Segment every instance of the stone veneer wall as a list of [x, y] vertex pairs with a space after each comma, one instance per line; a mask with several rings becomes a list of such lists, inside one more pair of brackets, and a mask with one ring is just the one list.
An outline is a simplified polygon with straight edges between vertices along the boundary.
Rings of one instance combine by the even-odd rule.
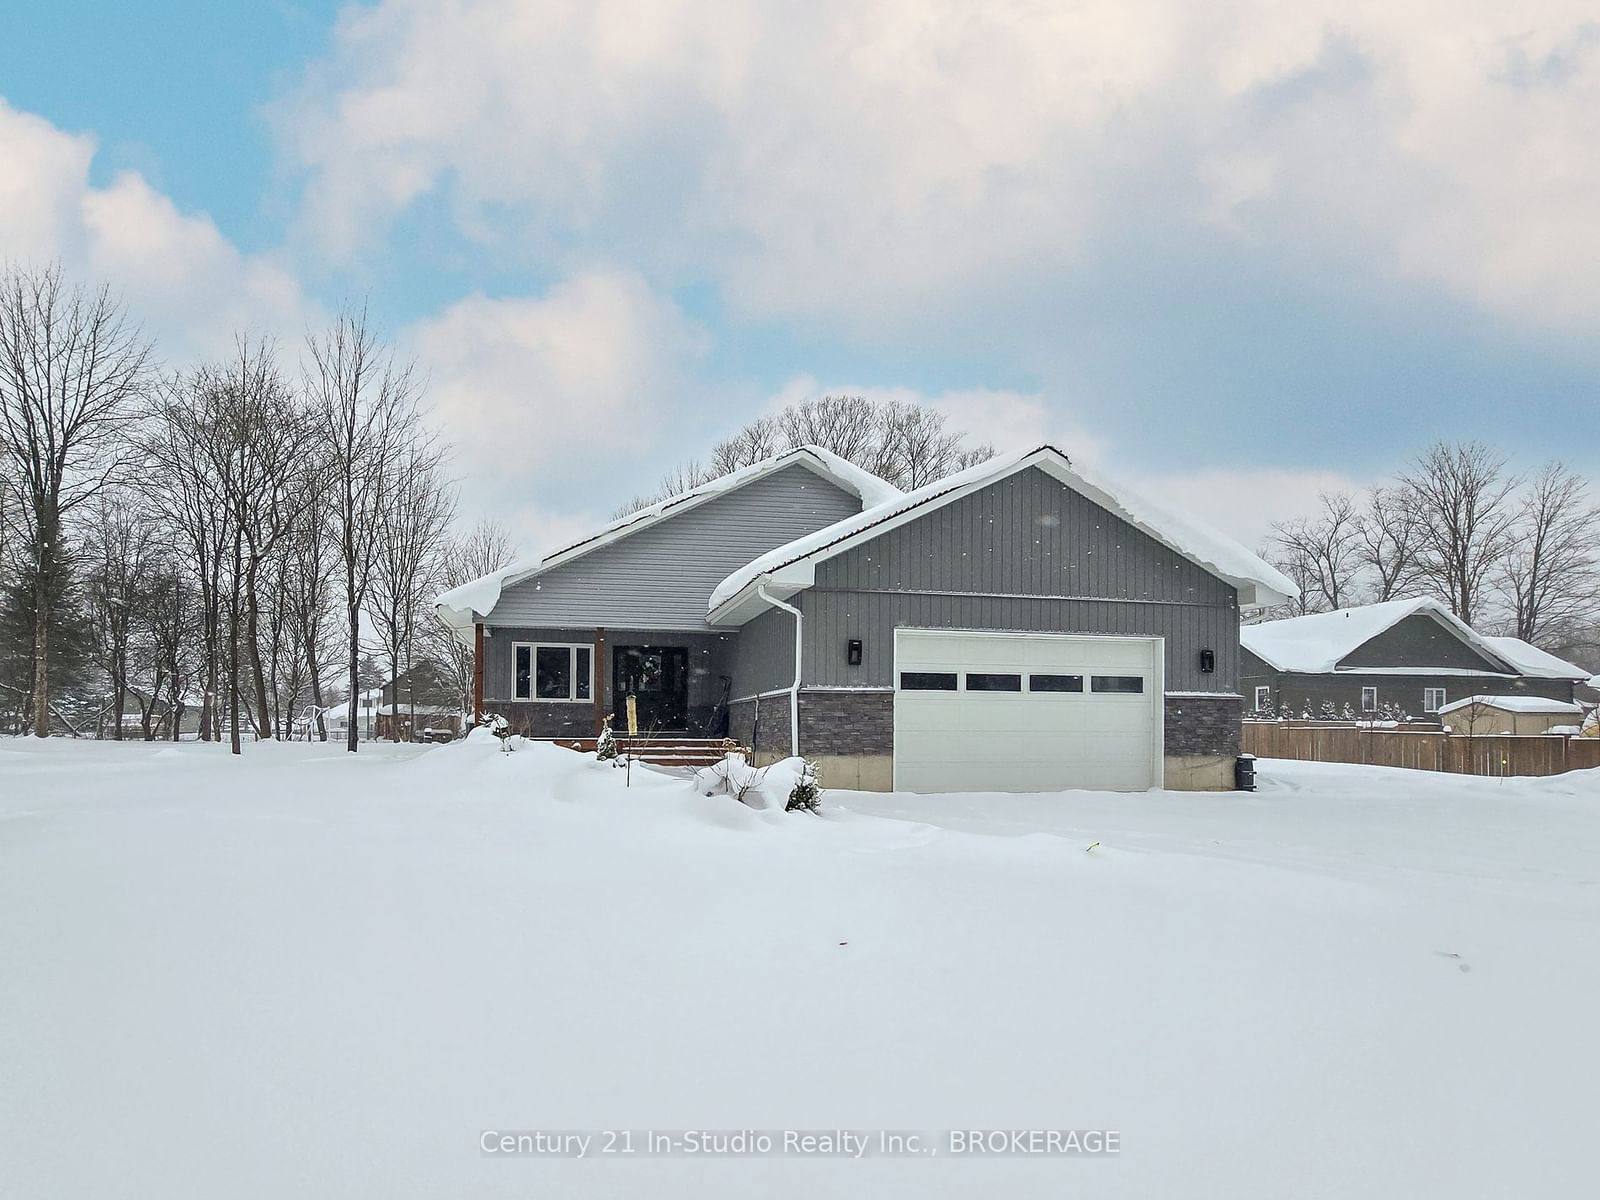
[[[893, 753], [893, 695], [892, 691], [801, 689], [801, 748], [808, 754], [845, 755], [888, 755]], [[1165, 730], [1164, 753], [1173, 756], [1235, 756], [1239, 753], [1244, 702], [1240, 696], [1167, 695], [1164, 699]], [[757, 751], [777, 753], [788, 751], [788, 695], [781, 694], [761, 699]], [[744, 744], [751, 744], [756, 702], [745, 699], [732, 705], [730, 736]]]
[[1164, 697], [1164, 752], [1170, 756], [1236, 756], [1240, 751], [1244, 702], [1242, 696], [1169, 695]]

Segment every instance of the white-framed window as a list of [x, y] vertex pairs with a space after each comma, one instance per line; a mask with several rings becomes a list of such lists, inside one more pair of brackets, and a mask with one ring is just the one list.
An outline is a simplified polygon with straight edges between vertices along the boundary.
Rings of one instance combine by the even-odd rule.
[[1255, 694], [1254, 710], [1258, 712], [1266, 710], [1271, 704], [1271, 686], [1256, 686]]
[[514, 642], [512, 646], [512, 671], [513, 699], [552, 702], [588, 702], [592, 700], [593, 662], [593, 646], [586, 644], [569, 644]]
[[1446, 704], [1446, 689], [1439, 687], [1428, 687], [1423, 689], [1423, 711], [1428, 712], [1437, 712]]
[[1362, 712], [1377, 712], [1377, 690], [1375, 686], [1363, 686], [1360, 692]]

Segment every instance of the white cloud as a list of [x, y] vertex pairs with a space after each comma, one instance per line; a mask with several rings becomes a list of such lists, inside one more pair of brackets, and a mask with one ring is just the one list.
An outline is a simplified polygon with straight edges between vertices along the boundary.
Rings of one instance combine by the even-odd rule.
[[292, 275], [271, 256], [243, 254], [226, 239], [206, 215], [184, 213], [136, 172], [123, 172], [104, 188], [90, 184], [90, 168], [96, 149], [93, 138], [65, 132], [40, 117], [13, 109], [0, 99], [0, 260], [35, 264], [59, 259], [68, 273], [93, 284], [106, 284], [126, 301], [130, 315], [157, 338], [159, 352], [169, 360], [225, 351], [236, 329], [257, 329], [297, 335], [314, 312]]
[[[595, 269], [565, 280], [540, 296], [496, 298], [473, 294], [414, 326], [403, 339], [430, 373], [428, 400], [454, 446], [465, 509], [503, 514], [538, 494], [548, 504], [557, 484], [571, 485], [583, 502], [603, 501], [619, 488], [604, 468], [616, 457], [646, 444], [688, 391], [688, 372], [706, 347], [705, 334], [672, 303], [653, 294], [636, 275]], [[529, 509], [519, 520], [530, 530], [549, 511]], [[525, 540], [531, 543], [548, 541], [548, 529], [539, 528]]]
[[1425, 279], [1522, 321], [1583, 320], [1600, 297], [1600, 276], [1585, 268], [1600, 249], [1589, 201], [1600, 187], [1600, 49], [1592, 34], [1592, 5], [1570, 0], [1515, 5], [1418, 0], [1284, 5], [1257, 0], [1198, 6], [1178, 0], [1123, 0], [1077, 5], [949, 0], [831, 0], [800, 7], [538, 0], [386, 1], [342, 20], [333, 53], [277, 116], [289, 155], [307, 169], [306, 219], [324, 246], [348, 251], [430, 190], [444, 192], [462, 230], [507, 252], [559, 257], [574, 245], [640, 263], [645, 270], [710, 276], [740, 311], [891, 323], [952, 313], [1025, 280], [1058, 276], [1110, 230], [1164, 222], [1199, 236], [1244, 237], [1286, 252], [1354, 256], [1362, 270]]

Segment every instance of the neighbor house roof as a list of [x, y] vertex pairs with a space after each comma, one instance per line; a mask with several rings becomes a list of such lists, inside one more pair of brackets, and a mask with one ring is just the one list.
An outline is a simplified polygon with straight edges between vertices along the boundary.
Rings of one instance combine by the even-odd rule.
[[[1409, 616], [1430, 614], [1491, 661], [1505, 666], [1507, 675], [1520, 673], [1513, 662], [1436, 600], [1415, 597], [1243, 626], [1240, 632], [1241, 645], [1276, 670], [1289, 673], [1318, 674], [1333, 673], [1347, 655]], [[1430, 668], [1386, 668], [1369, 666], [1346, 668], [1353, 673], [1471, 674], [1476, 672]]]
[[1437, 712], [1444, 713], [1460, 710], [1472, 706], [1478, 706], [1511, 712], [1532, 713], [1582, 713], [1581, 705], [1574, 703], [1532, 696], [1475, 695], [1444, 705]]
[[1588, 671], [1543, 650], [1519, 638], [1508, 636], [1489, 636], [1484, 639], [1504, 658], [1517, 668], [1521, 674], [1532, 677], [1584, 681], [1590, 676]]
[[858, 497], [864, 506], [873, 507], [902, 495], [897, 488], [826, 449], [810, 445], [788, 450], [618, 518], [593, 533], [539, 558], [523, 561], [443, 592], [435, 600], [436, 610], [446, 623], [460, 630], [473, 624], [474, 614], [485, 616], [491, 613], [505, 588], [567, 563], [687, 510], [793, 465], [803, 466]]
[[897, 495], [848, 518], [768, 552], [725, 578], [710, 597], [708, 620], [713, 624], [741, 624], [770, 606], [758, 594], [763, 585], [771, 594], [784, 599], [813, 584], [816, 564], [1024, 469], [1036, 467], [1181, 555], [1237, 587], [1241, 606], [1277, 604], [1299, 593], [1290, 579], [1234, 540], [1196, 520], [1171, 513], [1100, 472], [1075, 465], [1056, 447], [1045, 445], [1030, 450], [997, 457], [910, 492]]

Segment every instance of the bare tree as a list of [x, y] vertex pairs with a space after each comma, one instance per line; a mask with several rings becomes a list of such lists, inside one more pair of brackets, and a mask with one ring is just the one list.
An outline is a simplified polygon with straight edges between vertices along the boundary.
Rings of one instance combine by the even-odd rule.
[[814, 444], [907, 491], [993, 457], [993, 446], [969, 444], [963, 434], [948, 429], [945, 414], [922, 405], [895, 400], [879, 401], [863, 396], [824, 396], [792, 404], [774, 416], [759, 417], [714, 447], [705, 466], [695, 460], [666, 474], [655, 492], [634, 499], [615, 513], [621, 516], [789, 449]]
[[[507, 530], [495, 520], [483, 519], [465, 534], [452, 537], [443, 546], [435, 561], [435, 589], [442, 591], [491, 574], [508, 566], [515, 558], [516, 548]], [[448, 677], [453, 689], [461, 699], [462, 712], [472, 712], [473, 649], [439, 621], [423, 621], [425, 652], [437, 662]]]
[[110, 686], [113, 740], [123, 740], [123, 721], [133, 668], [134, 638], [148, 616], [158, 549], [155, 526], [148, 516], [131, 505], [129, 495], [104, 491], [90, 508], [82, 557], [90, 610], [100, 661]]
[[1469, 625], [1481, 617], [1485, 592], [1508, 548], [1517, 513], [1510, 497], [1520, 481], [1506, 472], [1506, 461], [1480, 442], [1447, 444], [1440, 442], [1418, 457], [1399, 478], [1420, 530], [1421, 551], [1419, 559], [1423, 579], [1456, 616]]
[[[443, 456], [438, 444], [419, 430], [402, 452], [399, 476], [380, 518], [378, 556], [369, 610], [390, 661], [390, 677], [395, 683], [394, 705], [397, 711], [400, 703], [399, 684], [403, 671], [415, 667], [413, 650], [420, 612], [434, 590], [434, 562], [446, 539], [455, 504], [442, 474]], [[411, 729], [415, 737], [415, 686], [410, 687]], [[395, 740], [399, 740], [397, 721], [391, 723]]]
[[1362, 521], [1354, 502], [1346, 493], [1324, 493], [1319, 494], [1319, 511], [1313, 516], [1274, 524], [1272, 538], [1276, 552], [1274, 557], [1292, 564], [1302, 591], [1302, 602], [1307, 604], [1306, 591], [1309, 586], [1321, 602], [1311, 601], [1319, 609], [1341, 609], [1354, 602], [1361, 564]]
[[1365, 510], [1358, 525], [1357, 558], [1370, 582], [1374, 602], [1382, 602], [1403, 597], [1420, 582], [1421, 574], [1420, 560], [1422, 535], [1417, 507], [1402, 487], [1375, 486], [1369, 490]]
[[1596, 589], [1600, 585], [1595, 534], [1600, 512], [1590, 501], [1587, 482], [1557, 461], [1551, 461], [1530, 482], [1518, 508], [1514, 528], [1501, 568], [1501, 585], [1513, 617], [1515, 636], [1532, 643], [1570, 637], [1583, 619], [1597, 612]]
[[155, 509], [172, 525], [184, 564], [195, 582], [200, 660], [198, 682], [202, 691], [198, 733], [203, 741], [220, 740], [221, 667], [229, 548], [234, 540], [235, 511], [228, 498], [228, 489], [212, 448], [220, 436], [213, 392], [199, 372], [169, 381], [156, 397], [142, 450], [147, 469], [139, 475]]
[[126, 446], [123, 426], [148, 383], [149, 346], [107, 291], [66, 286], [59, 265], [38, 270], [10, 269], [0, 276], [0, 451], [9, 461], [21, 497], [20, 516], [34, 574], [33, 731], [40, 738], [49, 734], [51, 597], [58, 592], [66, 520], [103, 489], [121, 463]]
[[309, 367], [307, 389], [317, 405], [329, 474], [329, 519], [340, 563], [348, 645], [348, 751], [357, 751], [361, 616], [369, 596], [379, 560], [378, 530], [395, 491], [403, 450], [416, 437], [418, 385], [410, 364], [398, 364], [369, 328], [364, 308], [343, 311], [327, 331], [308, 338]]

